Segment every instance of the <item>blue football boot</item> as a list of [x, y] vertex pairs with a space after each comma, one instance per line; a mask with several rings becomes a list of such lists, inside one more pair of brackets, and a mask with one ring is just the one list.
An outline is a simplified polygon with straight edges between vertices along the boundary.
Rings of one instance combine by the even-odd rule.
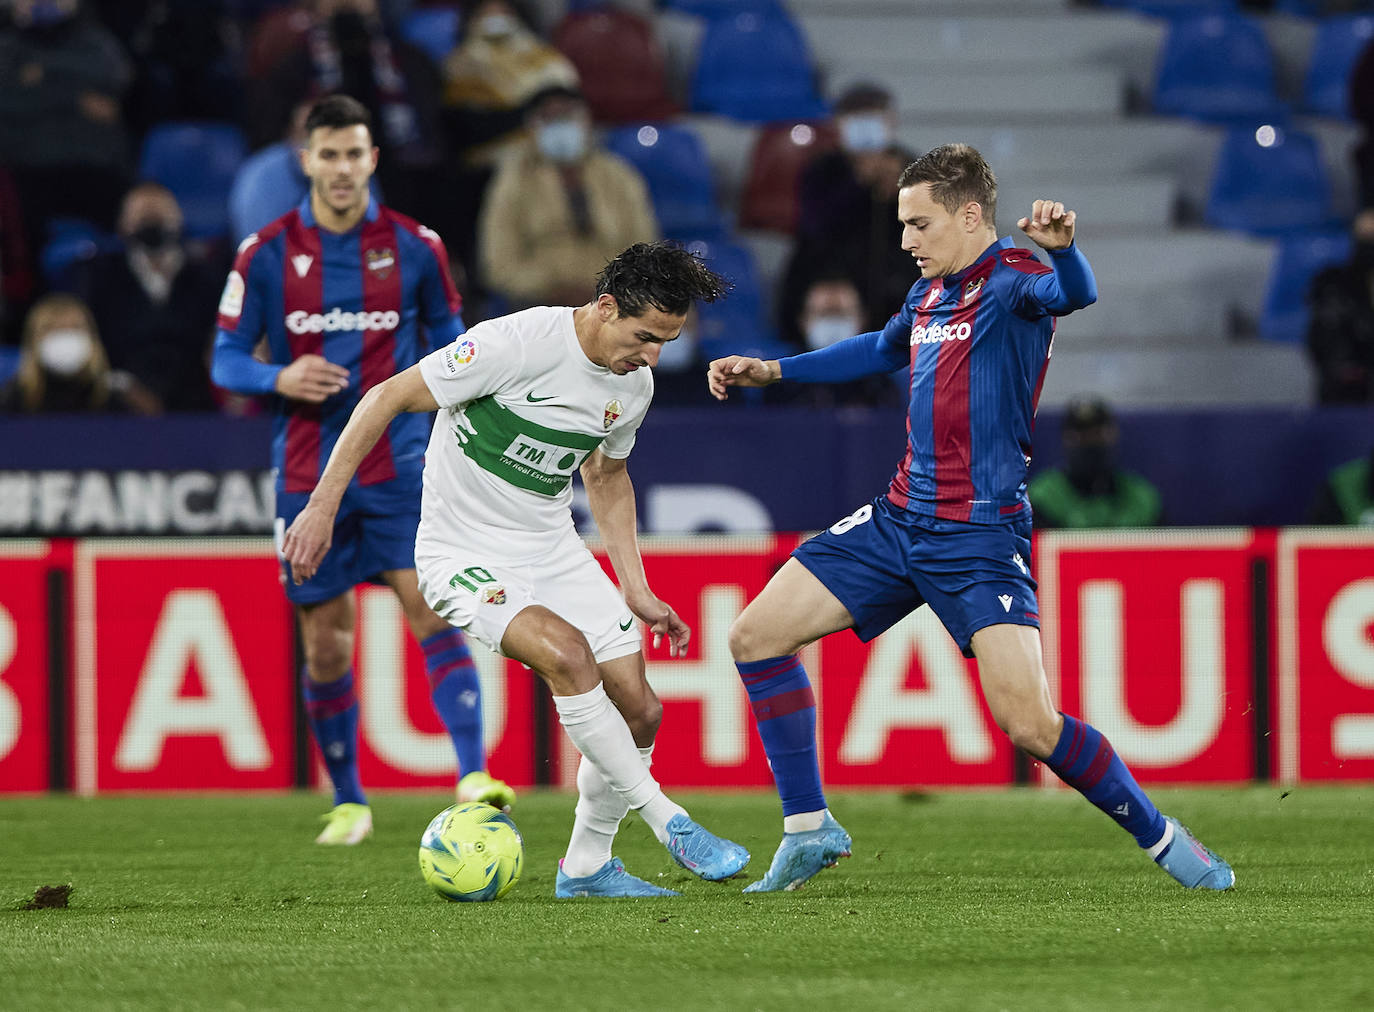
[[678, 814], [668, 821], [666, 827], [669, 837], [666, 846], [673, 859], [681, 866], [704, 880], [717, 881], [729, 878], [744, 868], [750, 860], [750, 853], [740, 845], [716, 836], [683, 814]]
[[617, 897], [622, 898], [645, 897], [665, 897], [680, 896], [678, 892], [657, 886], [629, 874], [619, 858], [612, 858], [592, 875], [578, 878], [571, 877], [563, 872], [561, 858], [556, 878], [555, 898], [598, 897]]
[[1174, 827], [1174, 839], [1155, 859], [1156, 863], [1184, 887], [1192, 889], [1227, 890], [1235, 885], [1235, 872], [1224, 860], [1201, 844], [1176, 818], [1166, 816], [1166, 821]]
[[824, 868], [834, 866], [840, 857], [847, 857], [851, 855], [852, 838], [827, 811], [820, 828], [811, 831], [784, 833], [782, 841], [765, 876], [744, 889], [746, 893], [796, 890]]

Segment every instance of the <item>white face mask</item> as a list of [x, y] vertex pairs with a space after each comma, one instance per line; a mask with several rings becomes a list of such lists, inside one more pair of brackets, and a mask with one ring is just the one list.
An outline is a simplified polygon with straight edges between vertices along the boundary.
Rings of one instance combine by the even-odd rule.
[[41, 367], [54, 375], [69, 377], [76, 375], [89, 363], [93, 350], [93, 344], [88, 332], [74, 329], [58, 329], [48, 333], [39, 341], [36, 354]]
[[587, 127], [579, 120], [558, 120], [540, 126], [536, 133], [536, 143], [541, 153], [547, 158], [555, 162], [566, 163], [577, 161], [585, 154], [587, 146]]
[[695, 335], [683, 328], [676, 339], [665, 344], [661, 350], [656, 370], [667, 372], [682, 372], [692, 367], [695, 362], [697, 340]]
[[845, 149], [854, 152], [870, 152], [884, 150], [891, 142], [891, 134], [887, 118], [881, 114], [863, 114], [841, 117], [839, 123], [842, 142]]
[[805, 336], [807, 345], [810, 350], [819, 350], [860, 333], [860, 321], [850, 316], [840, 315], [838, 316], [820, 316], [813, 319], [806, 325]]
[[510, 15], [497, 13], [484, 16], [474, 24], [474, 31], [480, 37], [486, 39], [496, 39], [505, 38], [515, 33], [518, 24], [517, 19]]

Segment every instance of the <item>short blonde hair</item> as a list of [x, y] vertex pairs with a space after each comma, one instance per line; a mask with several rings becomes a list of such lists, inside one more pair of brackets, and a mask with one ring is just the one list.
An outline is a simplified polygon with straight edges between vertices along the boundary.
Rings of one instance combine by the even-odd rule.
[[21, 403], [25, 411], [35, 411], [41, 406], [46, 390], [46, 379], [37, 354], [39, 340], [54, 328], [53, 323], [61, 316], [73, 313], [80, 315], [92, 341], [92, 356], [76, 377], [90, 387], [89, 407], [98, 408], [105, 404], [110, 395], [110, 368], [94, 316], [86, 303], [74, 295], [63, 293], [52, 293], [37, 300], [31, 308], [23, 324], [21, 356], [15, 380]]

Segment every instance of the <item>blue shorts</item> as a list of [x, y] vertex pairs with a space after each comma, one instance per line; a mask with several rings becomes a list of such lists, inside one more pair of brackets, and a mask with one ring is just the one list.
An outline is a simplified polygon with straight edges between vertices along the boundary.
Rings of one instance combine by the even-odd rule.
[[862, 641], [869, 641], [924, 604], [928, 604], [967, 657], [973, 657], [970, 643], [975, 632], [990, 625], [1011, 623], [1039, 628], [1036, 582], [1031, 575], [1031, 522], [1029, 517], [1006, 524], [986, 525], [932, 518], [900, 510], [884, 495], [802, 544], [792, 553], [846, 608], [855, 620], [854, 630]]
[[[418, 475], [364, 487], [354, 484], [345, 492], [335, 521], [332, 542], [316, 574], [298, 586], [291, 580], [289, 566], [282, 560], [287, 599], [298, 605], [316, 604], [340, 596], [362, 583], [373, 581], [384, 571], [415, 568], [415, 538], [420, 515], [421, 483]], [[276, 540], [279, 557], [283, 533], [309, 500], [309, 493], [283, 493], [279, 488], [276, 497]]]

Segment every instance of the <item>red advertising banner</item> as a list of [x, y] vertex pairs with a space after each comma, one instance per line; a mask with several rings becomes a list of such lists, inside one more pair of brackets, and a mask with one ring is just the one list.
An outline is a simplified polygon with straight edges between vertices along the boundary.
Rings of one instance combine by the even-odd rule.
[[76, 744], [75, 782], [78, 791], [257, 788], [283, 788], [291, 785], [293, 762], [293, 647], [291, 618], [278, 582], [278, 567], [268, 540], [257, 539], [192, 542], [87, 541], [78, 544], [75, 555], [76, 657], [74, 687]]
[[1276, 712], [1279, 735], [1278, 777], [1285, 782], [1374, 778], [1374, 531], [1346, 529], [1279, 532], [1277, 554], [1277, 601], [1279, 646]]
[[[1198, 532], [1166, 531], [1133, 534], [1048, 532], [1038, 538], [1036, 560], [1046, 669], [1057, 705], [1100, 729], [1141, 782], [1233, 782], [1254, 776], [1252, 562], [1256, 545], [1251, 530]], [[1053, 774], [1040, 766], [1042, 783], [1058, 783]]]
[[0, 541], [0, 793], [40, 791], [49, 788], [49, 717], [48, 640], [50, 632], [46, 584], [49, 561], [49, 543], [42, 541]]

